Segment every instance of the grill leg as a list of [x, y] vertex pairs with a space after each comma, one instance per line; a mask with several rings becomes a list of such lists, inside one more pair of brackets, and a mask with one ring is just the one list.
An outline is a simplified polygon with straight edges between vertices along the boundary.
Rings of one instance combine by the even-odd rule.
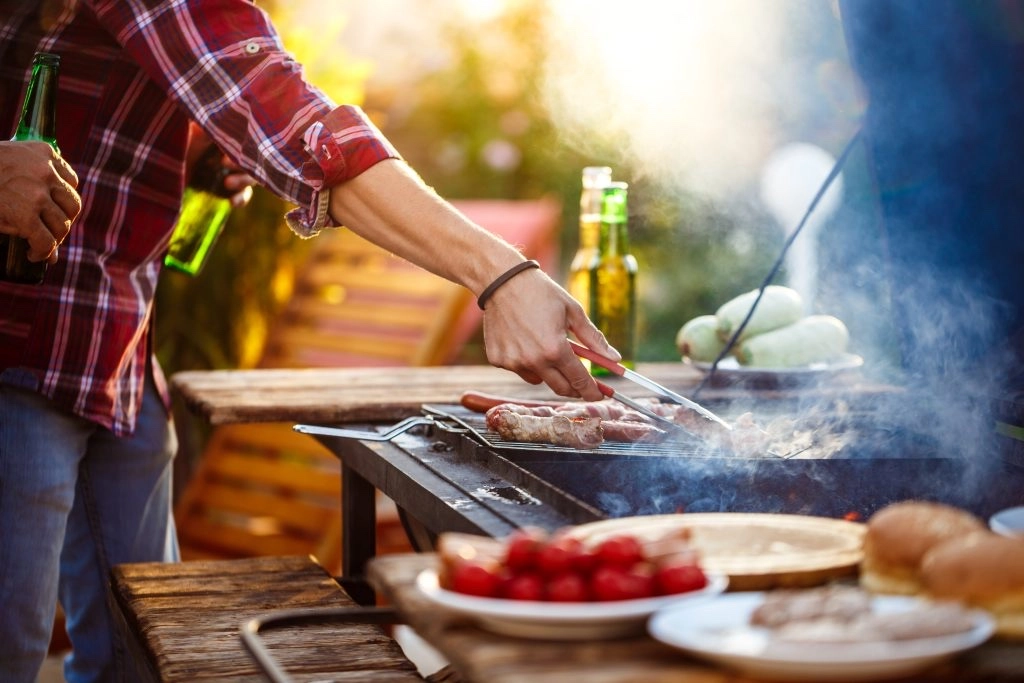
[[437, 534], [431, 532], [417, 519], [413, 517], [403, 508], [399, 507], [398, 512], [400, 521], [408, 539], [414, 550], [418, 552], [433, 552], [436, 548]]
[[375, 556], [376, 546], [376, 490], [368, 481], [342, 462], [342, 576], [340, 581], [352, 598], [362, 605], [374, 605], [376, 595], [365, 579], [365, 568], [368, 561]]

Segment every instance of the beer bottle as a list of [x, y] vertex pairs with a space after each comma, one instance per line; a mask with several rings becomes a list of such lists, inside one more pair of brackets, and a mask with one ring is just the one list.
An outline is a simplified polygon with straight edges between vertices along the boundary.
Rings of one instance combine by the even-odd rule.
[[582, 305], [589, 315], [590, 299], [590, 269], [596, 261], [598, 250], [602, 193], [602, 188], [612, 181], [612, 169], [608, 167], [588, 166], [582, 170], [582, 189], [580, 199], [578, 247], [570, 265], [568, 287], [569, 293]]
[[[636, 277], [638, 269], [636, 258], [630, 253], [628, 230], [627, 196], [628, 185], [622, 182], [610, 182], [602, 191], [598, 252], [590, 269], [590, 316], [595, 325], [603, 332], [609, 343], [621, 353], [623, 366], [634, 368], [637, 342]], [[592, 364], [591, 373], [597, 375], [606, 375], [609, 371]]]
[[[19, 141], [37, 140], [46, 142], [59, 152], [56, 140], [56, 101], [60, 55], [39, 52], [34, 55], [31, 75], [17, 128], [12, 140]], [[8, 235], [0, 235], [0, 262], [2, 266], [0, 278], [7, 281], [25, 284], [38, 284], [42, 282], [47, 266], [47, 261], [32, 262], [28, 258], [29, 244], [27, 239]]]
[[196, 162], [182, 198], [182, 205], [165, 259], [165, 265], [193, 276], [199, 273], [222, 230], [231, 211], [230, 199], [232, 192], [224, 187], [224, 178], [230, 172], [221, 162], [223, 154], [215, 144], [211, 144]]

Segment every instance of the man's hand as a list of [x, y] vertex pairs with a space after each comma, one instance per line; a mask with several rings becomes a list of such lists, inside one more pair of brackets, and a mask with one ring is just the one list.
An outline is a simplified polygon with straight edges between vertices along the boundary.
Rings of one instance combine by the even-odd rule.
[[233, 207], [238, 208], [246, 205], [251, 200], [253, 193], [253, 187], [257, 182], [255, 178], [243, 171], [225, 155], [222, 162], [228, 171], [223, 180], [225, 189], [232, 193], [230, 199]]
[[[253, 192], [253, 186], [257, 184], [256, 179], [236, 165], [227, 155], [221, 154], [216, 158], [216, 167], [213, 174], [223, 185], [223, 190], [218, 187], [216, 194], [229, 197], [233, 207], [238, 208], [246, 205], [251, 199]], [[195, 122], [190, 122], [188, 147], [186, 154], [186, 162], [190, 177], [190, 182], [195, 179], [193, 173], [198, 177], [197, 165], [215, 162], [211, 157], [210, 162], [204, 161], [215, 148], [212, 139]], [[211, 170], [204, 167], [203, 171]]]
[[570, 332], [584, 345], [614, 360], [620, 360], [620, 354], [608, 344], [604, 336], [590, 321], [579, 304], [563, 289], [542, 271], [533, 269], [516, 276], [500, 287], [487, 303], [484, 315], [484, 339], [488, 360], [496, 366], [511, 370], [531, 384], [545, 383], [556, 393], [563, 396], [597, 400], [604, 398], [587, 369], [576, 356], [566, 339]]
[[70, 232], [71, 224], [81, 211], [81, 199], [77, 192], [78, 176], [51, 146], [44, 142], [28, 141], [0, 141], [0, 233], [27, 239], [29, 244], [29, 259], [36, 262], [45, 260], [51, 264], [57, 261], [59, 246]]

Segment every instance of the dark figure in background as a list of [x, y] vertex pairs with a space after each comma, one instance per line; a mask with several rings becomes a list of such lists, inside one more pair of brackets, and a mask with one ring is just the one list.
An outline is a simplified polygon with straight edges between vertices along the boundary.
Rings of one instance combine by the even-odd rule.
[[981, 415], [977, 427], [991, 434], [993, 420], [986, 408], [994, 398], [1004, 409], [1024, 391], [1024, 372], [1021, 331], [1024, 326], [1024, 179], [1020, 176], [1024, 150], [1024, 0], [841, 0], [840, 6], [852, 64], [864, 84], [869, 103], [864, 124], [864, 142], [879, 196], [883, 236], [903, 365], [912, 386], [929, 388], [922, 395], [934, 397], [934, 408], [950, 402], [962, 409], [964, 396], [978, 400], [965, 411]]

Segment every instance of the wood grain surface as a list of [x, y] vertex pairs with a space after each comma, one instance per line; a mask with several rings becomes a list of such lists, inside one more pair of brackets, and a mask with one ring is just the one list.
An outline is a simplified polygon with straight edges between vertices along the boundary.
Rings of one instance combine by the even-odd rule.
[[[560, 398], [544, 385], [530, 385], [513, 373], [489, 366], [467, 366], [310, 369], [266, 369], [178, 372], [170, 382], [190, 411], [216, 425], [234, 422], [307, 422], [321, 424], [352, 422], [388, 422], [419, 413], [423, 404], [457, 404], [463, 391], [474, 390], [516, 398], [556, 400]], [[683, 363], [641, 365], [671, 388], [682, 390], [699, 382], [699, 373]], [[651, 394], [627, 381], [614, 378], [607, 383], [637, 397]]]
[[[241, 641], [238, 630], [245, 621], [282, 610], [355, 607], [355, 603], [322, 567], [309, 557], [270, 557], [235, 560], [124, 564], [113, 568], [112, 584], [127, 638], [141, 665], [139, 675], [164, 683], [261, 682], [268, 680]], [[361, 624], [313, 624], [266, 632], [263, 640], [274, 657], [295, 681], [353, 681], [384, 680], [397, 682], [422, 680], [401, 650], [380, 626]]]
[[[457, 404], [463, 392], [470, 390], [522, 399], [563, 400], [544, 385], [530, 385], [511, 372], [484, 365], [417, 367], [274, 369], [187, 371], [174, 374], [170, 382], [190, 412], [214, 425], [239, 422], [282, 422], [326, 424], [395, 421], [419, 412], [422, 404]], [[709, 388], [701, 393], [701, 400], [712, 404], [736, 399], [769, 401], [813, 397], [825, 399], [854, 396], [864, 398], [894, 391], [892, 386], [849, 380], [814, 388], [752, 391], [748, 388]], [[636, 370], [673, 390], [688, 396], [701, 380], [702, 372], [683, 362], [639, 363]], [[627, 380], [615, 376], [602, 379], [616, 391], [634, 397], [648, 397], [654, 394]]]

